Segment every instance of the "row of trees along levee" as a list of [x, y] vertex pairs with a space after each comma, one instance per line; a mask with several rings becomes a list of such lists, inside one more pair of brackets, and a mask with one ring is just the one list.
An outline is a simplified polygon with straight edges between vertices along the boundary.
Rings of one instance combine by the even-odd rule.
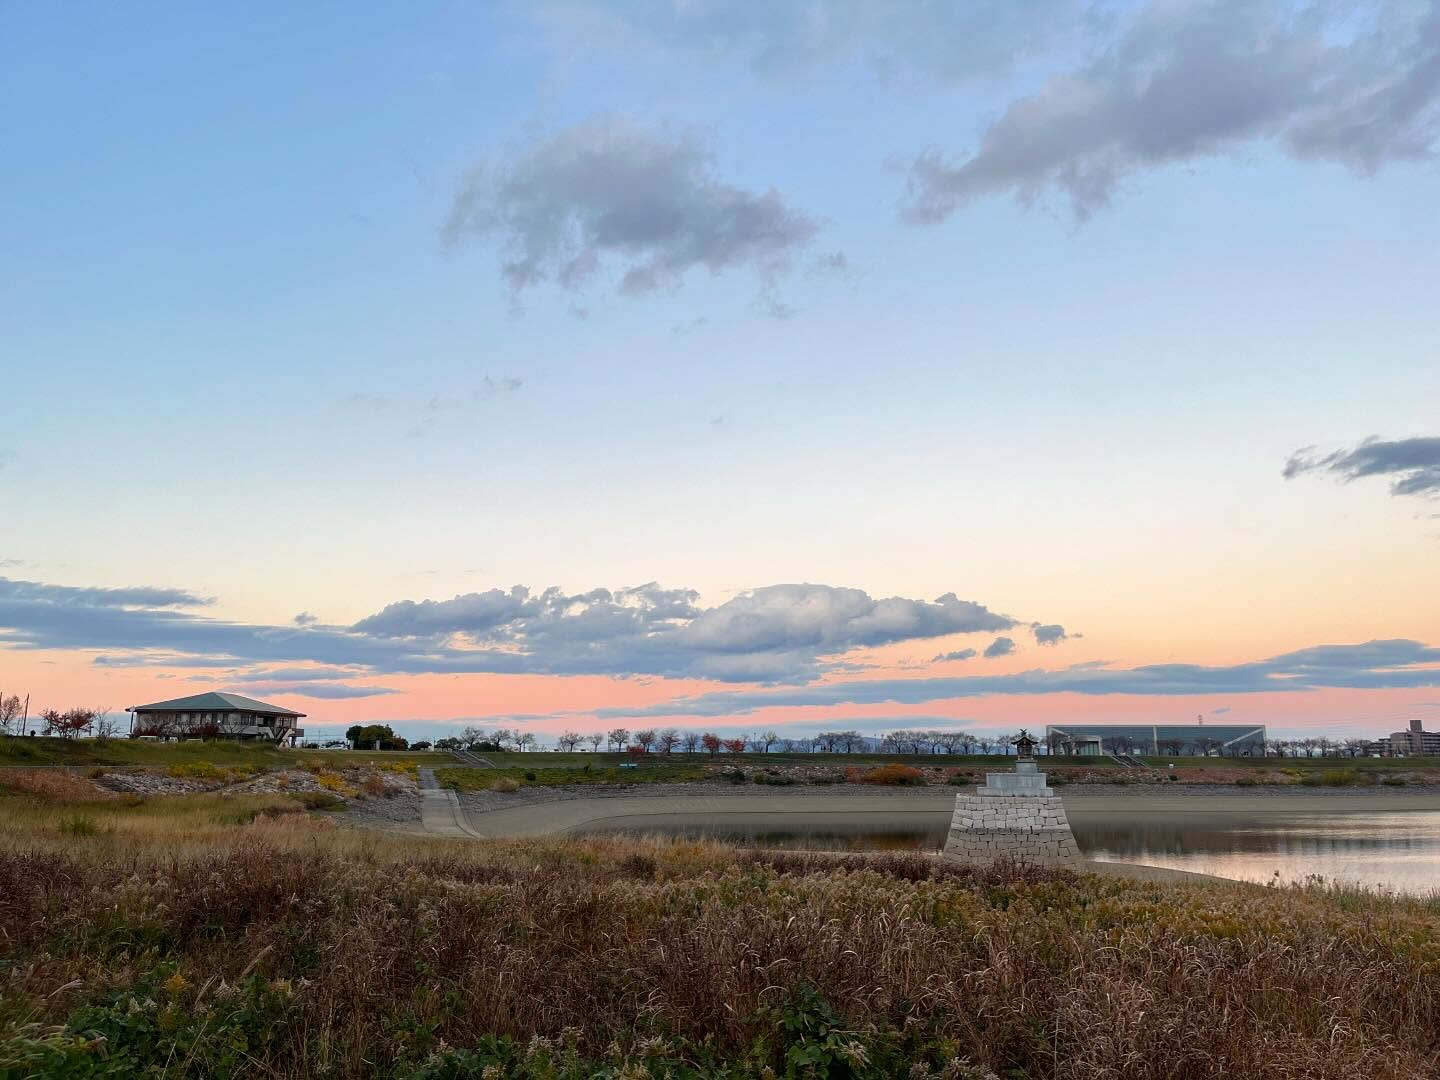
[[[881, 752], [901, 754], [980, 754], [1009, 753], [1013, 734], [977, 734], [947, 730], [900, 730], [880, 736], [866, 736], [855, 730], [821, 732], [812, 736], [784, 737], [773, 730], [727, 737], [712, 733], [671, 728], [635, 730], [615, 728], [608, 731], [583, 733], [568, 730], [557, 737], [556, 748], [570, 753], [579, 750], [640, 753], [704, 753], [714, 756], [722, 753], [838, 753]], [[459, 735], [436, 740], [435, 749], [486, 752], [527, 751], [540, 747], [535, 733], [505, 728], [487, 729], [472, 726], [464, 728]]]

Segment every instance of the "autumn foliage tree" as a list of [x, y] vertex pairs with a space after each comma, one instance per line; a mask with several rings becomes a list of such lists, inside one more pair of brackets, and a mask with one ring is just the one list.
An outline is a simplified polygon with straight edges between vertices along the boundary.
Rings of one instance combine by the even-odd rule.
[[46, 735], [56, 735], [67, 739], [76, 737], [91, 728], [96, 718], [96, 714], [92, 709], [76, 708], [63, 712], [52, 708], [41, 713]]

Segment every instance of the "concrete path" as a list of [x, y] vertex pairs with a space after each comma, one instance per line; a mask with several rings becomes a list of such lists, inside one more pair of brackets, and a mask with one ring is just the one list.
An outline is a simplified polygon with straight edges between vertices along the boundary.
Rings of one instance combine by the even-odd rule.
[[418, 770], [422, 822], [427, 832], [442, 836], [482, 838], [470, 826], [454, 792], [439, 786], [432, 768], [422, 768]]

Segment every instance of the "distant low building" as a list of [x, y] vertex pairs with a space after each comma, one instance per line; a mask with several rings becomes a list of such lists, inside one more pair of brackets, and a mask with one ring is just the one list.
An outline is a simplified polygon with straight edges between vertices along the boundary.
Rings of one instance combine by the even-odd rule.
[[1173, 725], [1111, 725], [1065, 724], [1046, 726], [1046, 744], [1050, 753], [1083, 756], [1101, 756], [1115, 754], [1158, 756], [1209, 756], [1264, 757], [1267, 731], [1263, 725], [1221, 725], [1199, 724]]
[[1421, 719], [1410, 719], [1408, 730], [1392, 733], [1387, 740], [1379, 740], [1383, 743], [1388, 743], [1388, 752], [1393, 755], [1415, 756], [1422, 755], [1440, 755], [1440, 732], [1424, 732]]
[[166, 739], [213, 738], [244, 740], [265, 740], [278, 743], [288, 739], [293, 742], [305, 733], [297, 724], [304, 714], [233, 693], [210, 692], [130, 708], [132, 738], [155, 737]]

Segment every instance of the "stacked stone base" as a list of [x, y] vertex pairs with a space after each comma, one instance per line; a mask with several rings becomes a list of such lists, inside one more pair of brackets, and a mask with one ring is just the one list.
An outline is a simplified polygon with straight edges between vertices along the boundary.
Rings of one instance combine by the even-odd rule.
[[966, 861], [988, 863], [1001, 858], [1040, 865], [1066, 864], [1079, 861], [1081, 856], [1059, 796], [1007, 795], [962, 795], [957, 796], [950, 830], [944, 850], [944, 856]]

